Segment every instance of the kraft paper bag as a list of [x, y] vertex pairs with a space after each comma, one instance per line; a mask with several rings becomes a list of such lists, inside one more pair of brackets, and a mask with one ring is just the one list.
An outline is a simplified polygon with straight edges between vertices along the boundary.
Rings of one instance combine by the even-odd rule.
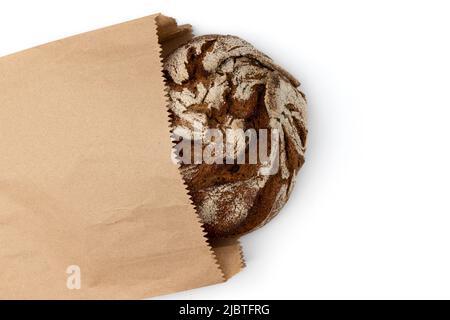
[[242, 253], [237, 239], [219, 240], [209, 243], [177, 167], [171, 158], [170, 126], [161, 60], [175, 48], [192, 37], [190, 25], [177, 26], [174, 20], [158, 14], [58, 41], [5, 57], [0, 58], [0, 299], [140, 299], [223, 282], [243, 268]]

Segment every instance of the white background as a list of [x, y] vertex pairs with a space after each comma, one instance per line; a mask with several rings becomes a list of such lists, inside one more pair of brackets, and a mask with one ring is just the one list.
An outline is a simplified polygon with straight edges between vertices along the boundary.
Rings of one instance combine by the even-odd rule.
[[227, 33], [241, 36], [269, 55], [301, 80], [302, 88], [309, 98], [310, 131], [307, 161], [291, 200], [279, 216], [269, 225], [243, 239], [248, 268], [227, 283], [168, 296], [162, 298], [254, 299], [377, 298], [450, 298], [450, 153], [449, 149], [450, 127], [450, 8], [446, 1], [325, 1], [321, 0], [301, 1], [235, 1], [151, 0], [115, 1], [109, 0], [39, 1], [1, 0], [0, 5], [0, 56], [49, 41], [157, 12], [176, 17], [180, 23], [193, 23], [196, 34]]

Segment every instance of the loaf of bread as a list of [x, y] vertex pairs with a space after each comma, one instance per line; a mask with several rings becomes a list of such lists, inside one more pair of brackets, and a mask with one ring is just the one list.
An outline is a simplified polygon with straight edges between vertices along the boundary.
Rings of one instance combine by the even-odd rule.
[[[181, 163], [180, 170], [198, 212], [210, 237], [226, 237], [245, 234], [267, 223], [278, 213], [287, 201], [293, 189], [297, 174], [304, 162], [304, 155], [307, 136], [306, 115], [306, 101], [304, 95], [297, 88], [300, 84], [295, 78], [274, 63], [272, 59], [257, 50], [249, 43], [235, 36], [209, 35], [195, 38], [172, 53], [164, 62], [164, 69], [170, 102], [169, 108], [172, 114], [174, 141], [203, 139], [207, 130], [213, 128], [222, 132], [225, 141], [233, 131], [228, 129], [254, 129], [259, 133], [259, 129], [268, 129], [270, 162], [238, 163], [238, 158], [244, 155], [249, 158], [250, 139], [238, 140], [233, 150], [223, 152], [224, 163]], [[271, 140], [271, 132], [278, 132], [279, 139], [276, 145]], [[202, 145], [200, 152], [215, 142], [211, 140]], [[193, 158], [199, 149], [192, 148]], [[235, 159], [234, 163], [230, 163], [229, 159]], [[192, 135], [194, 131], [201, 134]]]

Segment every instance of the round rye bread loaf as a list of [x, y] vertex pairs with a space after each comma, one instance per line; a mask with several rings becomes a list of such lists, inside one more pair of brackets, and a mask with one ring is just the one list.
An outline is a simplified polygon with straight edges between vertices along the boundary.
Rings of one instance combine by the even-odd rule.
[[[180, 169], [198, 213], [210, 237], [227, 237], [245, 234], [269, 222], [281, 209], [287, 201], [293, 189], [297, 174], [303, 163], [307, 135], [306, 116], [306, 101], [303, 93], [298, 90], [299, 82], [287, 72], [275, 64], [272, 59], [257, 50], [249, 43], [235, 36], [209, 35], [195, 38], [177, 49], [164, 61], [164, 70], [170, 101], [169, 108], [172, 116], [173, 136], [179, 160], [182, 156]], [[258, 154], [256, 163], [250, 161], [252, 149], [257, 144], [259, 151], [261, 141], [267, 141], [266, 156], [264, 162]], [[199, 153], [204, 156], [205, 150], [212, 151], [215, 162], [195, 161]], [[222, 140], [207, 131], [213, 129], [222, 134]], [[180, 150], [181, 141], [188, 142], [191, 147]], [[223, 152], [216, 151], [220, 145], [224, 145]], [[201, 146], [196, 148], [195, 143], [201, 141]], [[256, 132], [256, 138], [248, 133]], [[190, 155], [186, 158], [187, 149]]]

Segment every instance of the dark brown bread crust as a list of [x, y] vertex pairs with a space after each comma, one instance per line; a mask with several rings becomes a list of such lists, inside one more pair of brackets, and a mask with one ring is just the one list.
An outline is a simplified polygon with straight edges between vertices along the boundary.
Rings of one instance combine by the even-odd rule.
[[[303, 94], [295, 88], [300, 84], [291, 75], [273, 63], [270, 58], [256, 50], [248, 43], [236, 37], [230, 36], [211, 35], [196, 38], [175, 51], [166, 59], [164, 67], [170, 99], [170, 108], [173, 118], [173, 127], [178, 139], [187, 137], [183, 132], [191, 130], [200, 124], [200, 131], [210, 128], [222, 130], [226, 138], [225, 130], [230, 128], [279, 130], [280, 134], [279, 155], [280, 167], [275, 175], [261, 175], [263, 164], [181, 164], [181, 172], [187, 184], [194, 203], [210, 237], [224, 237], [244, 234], [267, 223], [279, 212], [288, 199], [292, 191], [297, 173], [304, 162], [304, 154], [307, 135], [306, 120], [306, 102]], [[248, 158], [248, 145], [240, 152], [245, 152]]]

